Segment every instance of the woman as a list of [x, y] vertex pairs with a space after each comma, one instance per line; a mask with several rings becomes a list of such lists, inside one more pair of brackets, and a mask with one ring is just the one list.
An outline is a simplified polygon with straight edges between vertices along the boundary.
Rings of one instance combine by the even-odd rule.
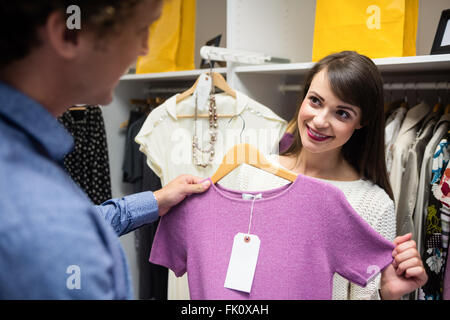
[[[297, 173], [324, 180], [341, 189], [354, 209], [376, 230], [387, 239], [393, 240], [395, 236], [395, 221], [393, 195], [389, 182], [385, 164], [384, 137], [384, 104], [382, 79], [376, 66], [370, 59], [355, 52], [346, 51], [326, 56], [312, 68], [306, 78], [300, 104], [294, 117], [288, 127], [293, 135], [293, 142], [279, 157], [280, 165]], [[364, 289], [353, 284], [337, 275], [334, 280], [333, 299], [377, 299], [397, 299], [427, 282], [427, 277], [414, 242], [409, 234], [395, 239], [394, 244], [403, 243], [394, 250], [394, 263], [388, 267]], [[395, 275], [405, 275], [401, 279]]]

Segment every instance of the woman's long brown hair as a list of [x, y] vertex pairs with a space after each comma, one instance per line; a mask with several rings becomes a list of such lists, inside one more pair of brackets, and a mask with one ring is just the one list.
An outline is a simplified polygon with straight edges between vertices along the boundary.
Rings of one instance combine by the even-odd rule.
[[300, 102], [294, 117], [290, 122], [288, 128], [292, 125], [294, 140], [290, 147], [281, 154], [287, 156], [291, 155], [298, 156], [301, 150], [302, 146], [297, 123], [300, 107], [308, 92], [314, 76], [322, 70], [326, 69], [332, 91], [338, 98], [345, 102], [359, 107], [362, 112], [361, 122], [362, 128], [355, 131], [350, 139], [344, 144], [342, 151], [344, 158], [363, 176], [376, 184], [386, 191], [390, 198], [394, 200], [387, 172], [385, 160], [384, 129], [385, 131], [383, 84], [381, 76], [376, 66], [371, 59], [352, 51], [344, 51], [339, 53], [332, 54], [324, 58], [315, 64], [306, 77], [304, 84]]

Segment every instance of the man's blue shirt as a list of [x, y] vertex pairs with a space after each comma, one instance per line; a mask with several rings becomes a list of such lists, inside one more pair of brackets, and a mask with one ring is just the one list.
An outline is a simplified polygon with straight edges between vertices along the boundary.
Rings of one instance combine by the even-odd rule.
[[0, 299], [133, 299], [129, 269], [118, 237], [158, 218], [157, 202], [152, 192], [145, 192], [107, 201], [99, 206], [94, 206], [84, 193], [69, 176], [63, 166], [63, 157], [73, 149], [73, 138], [58, 121], [42, 105], [6, 84], [0, 82]]

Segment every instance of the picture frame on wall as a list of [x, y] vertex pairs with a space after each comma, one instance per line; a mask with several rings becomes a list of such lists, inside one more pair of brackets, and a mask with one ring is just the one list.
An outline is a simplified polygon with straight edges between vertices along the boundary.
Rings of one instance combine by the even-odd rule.
[[431, 54], [446, 54], [450, 53], [450, 8], [442, 12], [434, 40], [431, 51]]

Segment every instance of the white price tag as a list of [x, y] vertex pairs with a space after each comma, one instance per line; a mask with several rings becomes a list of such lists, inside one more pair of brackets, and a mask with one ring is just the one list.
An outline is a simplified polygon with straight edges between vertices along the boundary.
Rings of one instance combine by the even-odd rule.
[[228, 268], [224, 286], [227, 288], [250, 293], [256, 267], [260, 246], [260, 240], [258, 236], [251, 234], [238, 233], [235, 236]]
[[205, 73], [204, 73], [202, 74], [201, 74], [200, 78], [193, 95], [195, 100], [197, 104], [197, 107], [200, 112], [205, 112], [209, 110], [209, 96], [211, 91], [212, 81], [211, 77]]

